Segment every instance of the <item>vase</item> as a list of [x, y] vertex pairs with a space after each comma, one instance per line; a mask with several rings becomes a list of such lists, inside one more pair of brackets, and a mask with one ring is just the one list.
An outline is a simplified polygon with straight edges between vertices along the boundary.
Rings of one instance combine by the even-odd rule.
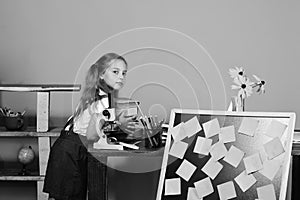
[[242, 98], [242, 96], [234, 96], [232, 97], [231, 98], [231, 104], [228, 110], [232, 111], [236, 111], [241, 112], [245, 111], [245, 98]]
[[245, 111], [245, 98], [242, 98], [242, 96], [239, 97], [240, 101], [239, 108], [240, 110], [238, 111]]

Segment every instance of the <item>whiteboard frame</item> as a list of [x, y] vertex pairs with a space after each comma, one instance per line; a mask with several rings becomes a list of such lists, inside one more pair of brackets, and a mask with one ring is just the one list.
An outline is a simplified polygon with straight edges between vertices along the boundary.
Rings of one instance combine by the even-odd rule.
[[294, 132], [296, 116], [295, 112], [247, 112], [225, 111], [202, 110], [186, 109], [178, 109], [176, 108], [171, 110], [170, 118], [169, 122], [169, 126], [166, 143], [164, 151], [162, 165], [160, 174], [156, 200], [161, 200], [161, 199], [167, 166], [168, 160], [168, 153], [170, 149], [171, 141], [171, 135], [169, 132], [172, 128], [174, 126], [174, 122], [176, 114], [184, 114], [207, 115], [221, 115], [225, 116], [256, 117], [264, 117], [289, 118], [287, 130], [288, 135], [287, 142], [287, 155], [291, 155], [284, 160], [282, 172], [281, 182], [280, 195], [279, 200], [285, 200], [287, 191], [288, 182], [290, 167], [292, 154], [292, 144]]

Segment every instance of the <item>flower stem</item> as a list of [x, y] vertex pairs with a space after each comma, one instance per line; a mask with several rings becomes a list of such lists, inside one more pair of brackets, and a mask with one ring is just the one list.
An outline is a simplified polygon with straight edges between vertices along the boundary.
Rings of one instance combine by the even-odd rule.
[[254, 88], [261, 85], [261, 82], [256, 82], [258, 83], [254, 83], [250, 85], [253, 89]]

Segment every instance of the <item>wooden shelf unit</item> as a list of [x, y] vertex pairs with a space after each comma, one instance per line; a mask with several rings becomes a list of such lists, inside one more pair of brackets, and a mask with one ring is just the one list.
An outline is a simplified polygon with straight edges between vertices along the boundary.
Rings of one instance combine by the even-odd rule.
[[21, 170], [22, 169], [5, 169], [0, 171], [0, 181], [42, 181], [44, 180], [44, 176], [39, 175], [39, 172], [37, 171], [30, 172], [30, 175], [23, 176], [18, 174]]
[[11, 176], [7, 175], [5, 176], [0, 176], [0, 181], [44, 181], [44, 176], [37, 176], [39, 175], [33, 176], [35, 175], [31, 176], [18, 176], [13, 175]]
[[0, 137], [58, 137], [60, 134], [60, 130], [61, 132], [62, 126], [61, 128], [55, 127], [57, 128], [49, 128], [48, 132], [36, 132], [35, 127], [28, 127], [26, 130], [22, 131], [10, 131], [0, 128]]
[[44, 180], [50, 149], [50, 138], [59, 136], [61, 128], [49, 129], [50, 97], [50, 93], [55, 92], [69, 92], [80, 91], [81, 85], [61, 84], [0, 84], [0, 91], [13, 92], [35, 92], [37, 95], [37, 106], [36, 127], [29, 127], [24, 131], [9, 131], [0, 128], [0, 137], [37, 137], [38, 139], [39, 168], [39, 172], [30, 176], [26, 176], [12, 175], [12, 170], [4, 170], [0, 171], [0, 181], [37, 181], [37, 200], [48, 200], [48, 195], [42, 192]]

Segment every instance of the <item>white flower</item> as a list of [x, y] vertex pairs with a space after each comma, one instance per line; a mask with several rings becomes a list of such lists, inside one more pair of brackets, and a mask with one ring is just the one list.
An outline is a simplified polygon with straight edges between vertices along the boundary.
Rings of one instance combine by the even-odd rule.
[[241, 67], [235, 67], [235, 69], [229, 69], [229, 73], [232, 78], [235, 79], [241, 76], [244, 76], [245, 74], [245, 72], [243, 68]]
[[232, 85], [231, 88], [234, 89], [239, 89], [238, 94], [238, 96], [242, 98], [243, 99], [250, 96], [252, 93], [252, 88], [253, 82], [252, 82], [246, 77], [242, 76], [238, 76], [235, 80], [234, 78], [234, 83], [237, 85]]
[[253, 88], [258, 87], [257, 91], [256, 92], [260, 94], [265, 93], [265, 89], [264, 84], [265, 86], [265, 81], [260, 79], [260, 78], [255, 75], [252, 76], [256, 79], [257, 83], [256, 82], [253, 86]]

